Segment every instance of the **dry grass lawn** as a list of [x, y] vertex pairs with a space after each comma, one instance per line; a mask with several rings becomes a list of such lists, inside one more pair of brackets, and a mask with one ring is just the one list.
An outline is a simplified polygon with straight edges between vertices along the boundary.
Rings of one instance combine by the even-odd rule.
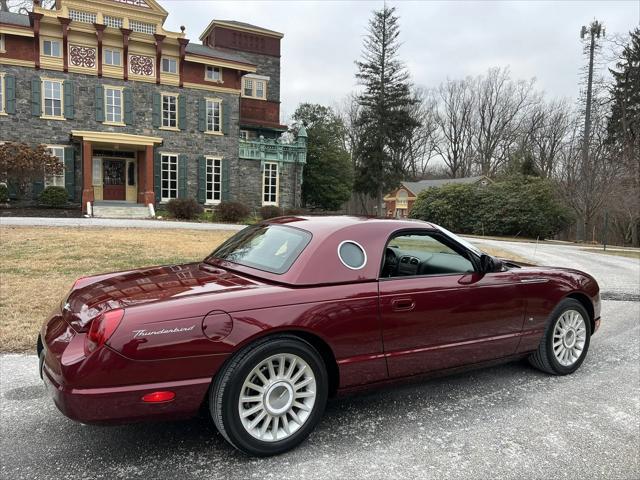
[[34, 352], [38, 330], [46, 316], [69, 289], [75, 279], [81, 276], [140, 267], [194, 261], [203, 258], [234, 232], [216, 231], [118, 229], [78, 229], [27, 227], [2, 227], [0, 229], [0, 243], [2, 250], [0, 261], [0, 352]]
[[[0, 352], [34, 352], [38, 330], [47, 315], [68, 290], [75, 279], [81, 276], [148, 266], [186, 262], [202, 259], [234, 232], [220, 231], [163, 230], [87, 228], [78, 229], [35, 227], [13, 227], [1, 226], [0, 233], [1, 256], [0, 261]], [[485, 248], [488, 254], [525, 261], [498, 249]]]

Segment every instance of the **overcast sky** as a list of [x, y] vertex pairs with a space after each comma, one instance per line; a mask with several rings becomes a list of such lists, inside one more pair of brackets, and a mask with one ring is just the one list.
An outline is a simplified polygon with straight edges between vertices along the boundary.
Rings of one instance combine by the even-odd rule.
[[[396, 7], [400, 19], [402, 47], [399, 54], [409, 68], [414, 84], [432, 88], [448, 77], [453, 78], [482, 74], [491, 66], [510, 66], [514, 78], [536, 78], [538, 87], [550, 96], [576, 97], [579, 71], [583, 61], [579, 39], [580, 27], [597, 18], [605, 25], [608, 37], [615, 33], [626, 33], [640, 23], [640, 0], [620, 1], [567, 1], [461, 2], [389, 1], [389, 5]], [[187, 35], [194, 43], [211, 19], [232, 19], [247, 22], [285, 33], [282, 43], [281, 114], [286, 121], [299, 103], [303, 101], [334, 105], [355, 89], [355, 61], [360, 55], [363, 39], [371, 11], [382, 7], [383, 1], [202, 1], [160, 0], [169, 13], [165, 27], [176, 32], [180, 25], [185, 25]]]

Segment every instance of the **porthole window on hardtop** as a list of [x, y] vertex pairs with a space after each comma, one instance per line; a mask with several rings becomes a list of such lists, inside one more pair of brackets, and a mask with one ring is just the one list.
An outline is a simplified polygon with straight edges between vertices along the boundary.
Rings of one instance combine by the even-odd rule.
[[366, 264], [367, 258], [366, 253], [361, 245], [354, 241], [343, 241], [338, 248], [338, 255], [341, 261], [347, 268], [355, 270], [363, 268]]

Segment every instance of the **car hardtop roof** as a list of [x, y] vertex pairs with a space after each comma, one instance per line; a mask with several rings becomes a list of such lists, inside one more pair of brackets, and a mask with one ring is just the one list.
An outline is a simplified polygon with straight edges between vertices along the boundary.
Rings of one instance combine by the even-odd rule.
[[424, 228], [431, 229], [435, 228], [433, 224], [419, 220], [386, 218], [348, 215], [314, 216], [297, 215], [295, 216], [287, 216], [277, 217], [267, 220], [262, 223], [269, 224], [277, 224], [300, 228], [309, 232], [315, 237], [318, 233], [321, 236], [334, 234], [346, 228], [354, 227], [365, 230], [370, 229], [374, 231], [386, 230], [389, 232], [402, 229], [422, 229]]

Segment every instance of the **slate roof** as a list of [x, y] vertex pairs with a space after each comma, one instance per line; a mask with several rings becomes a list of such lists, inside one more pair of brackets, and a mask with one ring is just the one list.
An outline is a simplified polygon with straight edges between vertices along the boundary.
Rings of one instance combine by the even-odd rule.
[[30, 20], [28, 15], [17, 13], [10, 12], [0, 11], [0, 24], [7, 24], [19, 26], [24, 27], [30, 27]]
[[487, 178], [483, 176], [475, 176], [473, 177], [454, 178], [431, 180], [423, 180], [416, 182], [410, 182], [402, 181], [402, 185], [416, 195], [417, 195], [422, 191], [428, 188], [441, 186], [451, 184], [473, 184]]
[[199, 44], [188, 43], [186, 47], [186, 53], [190, 53], [195, 55], [199, 55], [218, 59], [242, 63], [249, 65], [254, 65], [244, 57], [244, 56], [224, 50], [214, 48]]

